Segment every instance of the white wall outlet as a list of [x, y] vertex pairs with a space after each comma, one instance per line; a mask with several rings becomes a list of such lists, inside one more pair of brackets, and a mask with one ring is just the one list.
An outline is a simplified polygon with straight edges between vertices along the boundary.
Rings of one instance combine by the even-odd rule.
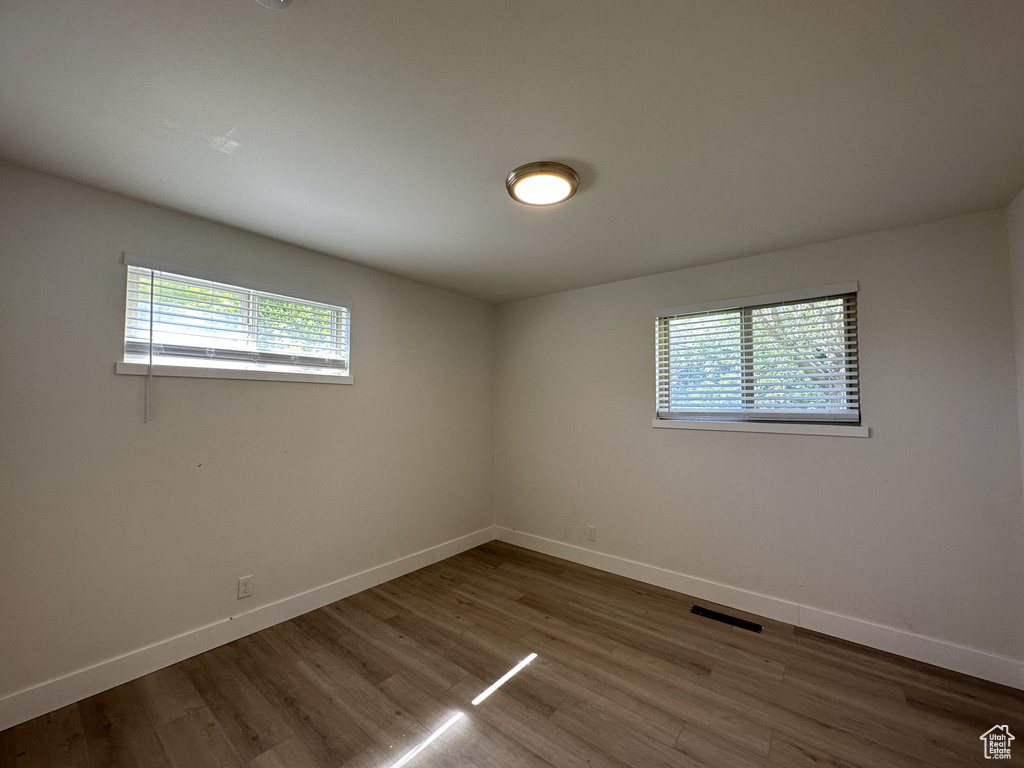
[[253, 575], [240, 577], [238, 581], [238, 591], [237, 598], [241, 599], [252, 596], [253, 592]]
[[586, 528], [586, 537], [588, 541], [596, 541], [596, 526], [587, 525]]

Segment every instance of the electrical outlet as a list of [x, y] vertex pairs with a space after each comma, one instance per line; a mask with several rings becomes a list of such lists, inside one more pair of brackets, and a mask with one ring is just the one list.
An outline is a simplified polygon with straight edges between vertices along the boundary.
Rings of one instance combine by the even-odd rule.
[[587, 525], [586, 528], [586, 537], [588, 541], [596, 541], [596, 526]]
[[252, 596], [253, 592], [253, 575], [240, 577], [238, 581], [238, 591], [237, 598], [241, 599]]

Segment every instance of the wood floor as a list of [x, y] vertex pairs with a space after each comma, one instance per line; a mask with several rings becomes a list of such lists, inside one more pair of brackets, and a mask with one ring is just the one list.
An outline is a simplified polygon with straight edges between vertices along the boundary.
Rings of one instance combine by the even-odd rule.
[[[465, 716], [407, 763], [414, 768], [455, 767], [579, 768], [881, 766], [886, 768], [987, 765], [980, 735], [998, 723], [1018, 735], [1015, 760], [1024, 763], [1024, 696], [1021, 692], [725, 609], [766, 625], [760, 635], [690, 614], [692, 598], [500, 543], [494, 542], [0, 733], [0, 766], [217, 768], [389, 768], [458, 711]], [[470, 701], [531, 652], [538, 657], [477, 707]]]

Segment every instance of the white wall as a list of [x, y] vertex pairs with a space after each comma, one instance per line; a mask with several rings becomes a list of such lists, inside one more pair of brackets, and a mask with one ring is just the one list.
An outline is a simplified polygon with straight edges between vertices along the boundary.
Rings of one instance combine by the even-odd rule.
[[1024, 460], [1024, 190], [1011, 203], [1007, 211], [1008, 238], [1010, 262], [1014, 336], [1016, 345], [1016, 375], [1018, 398], [1018, 408], [1020, 431], [1020, 439], [1022, 447], [1022, 460]]
[[[46, 680], [492, 525], [492, 388], [494, 308], [490, 305], [239, 231], [29, 171], [0, 165], [0, 577], [0, 697]], [[122, 348], [125, 281], [122, 250], [352, 300], [353, 386], [244, 381], [158, 378], [154, 381], [153, 423], [143, 424], [143, 378], [113, 373]], [[236, 601], [236, 578], [255, 574], [255, 597]]]
[[[504, 526], [796, 603], [1016, 659], [1024, 659], [1020, 606], [1024, 604], [1024, 533], [1005, 214], [1000, 210], [501, 305], [498, 314], [496, 522]], [[654, 429], [654, 309], [850, 281], [860, 281], [863, 416], [872, 433], [869, 439]], [[583, 526], [597, 525], [597, 543], [585, 542]]]
[[[1014, 336], [1016, 347], [1016, 374], [1018, 405], [1018, 422], [1019, 426], [1022, 462], [1022, 478], [1024, 478], [1024, 190], [1017, 195], [1007, 210], [1008, 239], [1010, 262]], [[1018, 630], [1024, 635], [1024, 611], [1018, 611]], [[1024, 562], [1024, 548], [1019, 558]]]
[[[496, 351], [494, 307], [324, 256], [23, 169], [0, 165], [0, 697], [446, 541], [498, 524], [749, 590], [1016, 658], [1023, 658], [1024, 536], [1005, 212], [977, 215], [499, 306]], [[865, 420], [874, 433], [868, 439], [653, 430], [653, 308], [859, 279]], [[154, 423], [142, 424], [142, 379], [112, 373], [123, 342], [124, 250], [353, 300], [353, 386], [162, 378], [154, 381]], [[1024, 308], [1024, 197], [1009, 210], [1014, 288]], [[256, 596], [239, 604], [234, 581], [248, 572], [256, 575]], [[586, 523], [599, 527], [596, 545], [582, 539]], [[1024, 309], [1015, 316], [1024, 348]]]

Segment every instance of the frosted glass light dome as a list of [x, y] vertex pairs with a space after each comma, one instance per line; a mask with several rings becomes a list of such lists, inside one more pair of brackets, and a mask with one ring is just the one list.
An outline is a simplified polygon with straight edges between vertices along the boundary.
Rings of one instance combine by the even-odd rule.
[[506, 187], [511, 197], [521, 203], [534, 206], [547, 206], [562, 202], [573, 196], [578, 188], [579, 178], [573, 169], [560, 163], [548, 162], [537, 162], [518, 167], [509, 174], [506, 180]]

